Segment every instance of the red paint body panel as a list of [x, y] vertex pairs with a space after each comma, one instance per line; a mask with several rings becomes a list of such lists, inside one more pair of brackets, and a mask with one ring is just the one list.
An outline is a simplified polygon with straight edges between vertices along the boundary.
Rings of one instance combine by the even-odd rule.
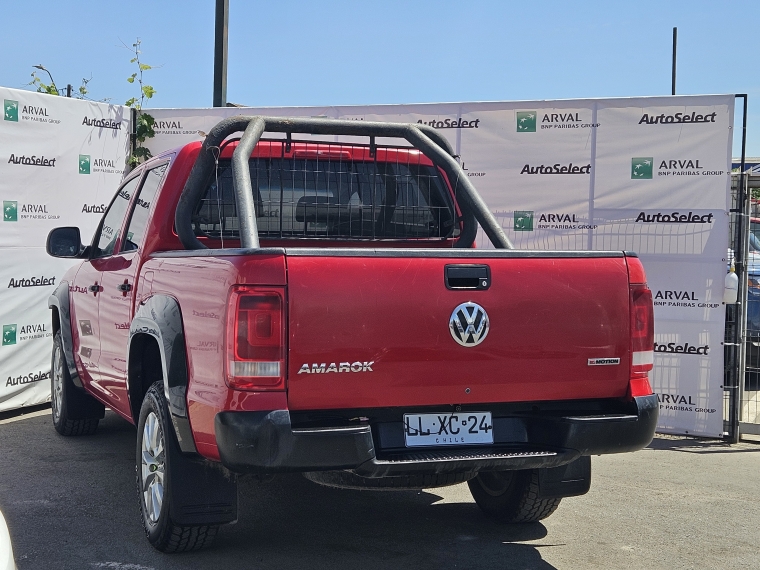
[[[444, 286], [444, 265], [473, 262], [465, 256], [460, 259], [425, 258], [423, 251], [420, 258], [288, 257], [290, 325], [288, 401], [291, 409], [317, 409], [558, 400], [625, 397], [629, 378], [628, 281], [625, 258], [477, 259], [491, 268], [492, 286], [486, 291], [451, 291]], [[490, 316], [490, 331], [480, 346], [462, 347], [453, 340], [447, 325], [454, 308], [468, 300], [480, 304]], [[298, 373], [303, 364], [353, 362], [373, 362], [372, 372]], [[588, 366], [588, 358], [622, 358], [618, 366]]]

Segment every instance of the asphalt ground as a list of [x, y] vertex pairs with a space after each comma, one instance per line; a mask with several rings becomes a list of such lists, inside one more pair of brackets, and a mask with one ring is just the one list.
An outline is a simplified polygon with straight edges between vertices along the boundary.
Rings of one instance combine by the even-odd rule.
[[557, 512], [541, 523], [501, 527], [485, 518], [474, 503], [466, 485], [420, 491], [385, 492], [336, 490], [317, 485], [298, 475], [279, 476], [267, 483], [244, 477], [240, 483], [239, 523], [223, 528], [210, 551], [167, 556], [153, 550], [142, 534], [134, 478], [135, 428], [109, 412], [95, 436], [65, 439], [54, 432], [48, 408], [28, 415], [0, 418], [0, 505], [9, 526], [18, 570], [51, 569], [161, 570], [166, 569], [355, 569], [389, 568], [449, 570], [455, 568], [500, 569], [760, 569], [760, 444], [744, 443], [736, 445], [674, 437], [657, 437], [649, 448], [635, 453], [592, 458], [592, 489], [586, 496], [564, 499]]

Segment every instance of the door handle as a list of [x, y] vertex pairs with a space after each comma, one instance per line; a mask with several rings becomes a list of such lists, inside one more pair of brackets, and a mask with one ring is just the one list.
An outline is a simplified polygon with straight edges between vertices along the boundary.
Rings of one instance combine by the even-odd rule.
[[132, 285], [128, 283], [129, 282], [125, 279], [124, 283], [117, 285], [117, 289], [122, 292], [123, 296], [125, 296], [126, 298], [127, 293], [131, 291], [132, 289]]

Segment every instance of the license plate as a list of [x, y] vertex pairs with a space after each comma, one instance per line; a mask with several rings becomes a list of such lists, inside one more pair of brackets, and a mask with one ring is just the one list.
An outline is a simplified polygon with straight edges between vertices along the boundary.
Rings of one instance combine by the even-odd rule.
[[493, 428], [491, 412], [459, 412], [461, 413], [405, 414], [404, 419], [405, 443], [407, 447], [426, 446], [485, 444], [493, 444]]

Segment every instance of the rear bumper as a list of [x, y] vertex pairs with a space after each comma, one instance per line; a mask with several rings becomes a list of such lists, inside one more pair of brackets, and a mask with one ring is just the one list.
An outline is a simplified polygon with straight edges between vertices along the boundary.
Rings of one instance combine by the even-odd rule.
[[215, 419], [216, 437], [222, 463], [232, 471], [261, 473], [296, 472], [349, 469], [365, 477], [396, 476], [415, 473], [474, 472], [487, 470], [529, 469], [564, 465], [582, 456], [626, 452], [641, 449], [650, 443], [654, 434], [658, 415], [658, 401], [655, 395], [634, 398], [635, 412], [620, 414], [570, 415], [529, 415], [494, 418], [494, 445], [427, 449], [403, 447], [403, 428], [399, 422], [393, 423], [341, 427], [293, 428], [288, 410], [253, 412], [220, 412]]

